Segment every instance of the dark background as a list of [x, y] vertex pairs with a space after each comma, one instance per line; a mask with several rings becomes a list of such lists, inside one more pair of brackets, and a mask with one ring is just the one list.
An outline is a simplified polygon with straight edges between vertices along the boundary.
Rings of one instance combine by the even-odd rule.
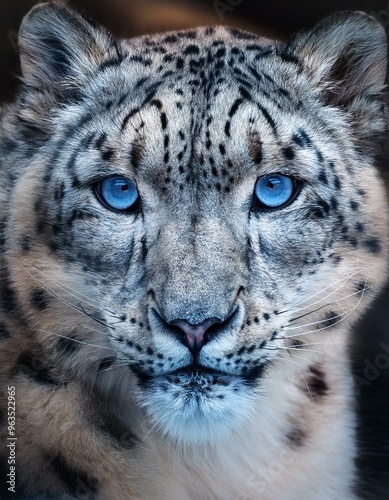
[[[118, 36], [129, 37], [143, 34], [210, 24], [221, 24], [235, 26], [272, 37], [285, 38], [300, 28], [313, 23], [319, 19], [337, 10], [363, 10], [374, 16], [388, 29], [389, 25], [389, 0], [362, 0], [342, 1], [328, 0], [316, 3], [302, 0], [291, 2], [284, 0], [267, 0], [263, 2], [252, 0], [198, 0], [194, 1], [184, 0], [69, 0], [70, 4], [98, 20]], [[387, 289], [368, 316], [359, 326], [352, 342], [355, 374], [359, 377], [359, 402], [361, 436], [367, 445], [365, 457], [360, 459], [359, 463], [369, 478], [380, 483], [386, 482], [384, 498], [389, 500], [389, 368], [372, 369], [383, 352], [382, 342], [389, 346], [389, 290]], [[0, 13], [0, 103], [11, 99], [17, 89], [19, 68], [18, 64], [17, 31], [22, 18], [37, 1], [31, 0], [1, 0]], [[388, 178], [389, 153], [380, 166], [382, 173]]]

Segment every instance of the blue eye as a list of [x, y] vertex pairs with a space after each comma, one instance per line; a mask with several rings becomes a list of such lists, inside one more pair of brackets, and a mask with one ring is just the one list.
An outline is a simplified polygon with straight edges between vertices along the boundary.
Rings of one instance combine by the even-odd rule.
[[279, 174], [270, 174], [272, 175], [267, 175], [259, 179], [255, 187], [255, 194], [258, 201], [261, 206], [267, 208], [278, 208], [283, 206], [293, 199], [297, 191], [295, 182], [289, 177]]
[[102, 181], [97, 184], [95, 189], [98, 198], [106, 207], [119, 212], [127, 212], [133, 209], [139, 197], [138, 190], [132, 181], [122, 176], [113, 176]]

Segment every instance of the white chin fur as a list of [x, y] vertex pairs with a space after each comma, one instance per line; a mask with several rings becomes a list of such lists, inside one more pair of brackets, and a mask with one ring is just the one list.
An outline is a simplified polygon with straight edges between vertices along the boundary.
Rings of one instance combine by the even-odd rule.
[[246, 385], [238, 378], [233, 377], [202, 375], [181, 375], [179, 376], [159, 377], [152, 381], [150, 386], [143, 392], [141, 404], [145, 408], [153, 426], [161, 433], [184, 445], [196, 445], [215, 442], [226, 437], [234, 430], [238, 429], [250, 418], [254, 410], [254, 393], [255, 389]]

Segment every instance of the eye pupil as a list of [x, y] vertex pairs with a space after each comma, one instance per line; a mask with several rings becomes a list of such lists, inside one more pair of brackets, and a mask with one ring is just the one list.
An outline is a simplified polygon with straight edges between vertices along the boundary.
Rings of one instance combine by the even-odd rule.
[[96, 185], [95, 192], [97, 197], [102, 204], [108, 208], [118, 212], [128, 212], [133, 209], [139, 197], [137, 189], [134, 183], [130, 180], [121, 176], [115, 176], [103, 180]]
[[274, 188], [276, 183], [280, 181], [278, 181], [273, 179], [274, 180], [269, 180], [267, 184], [267, 187], [271, 189], [273, 189]]
[[296, 183], [290, 177], [279, 174], [273, 174], [271, 175], [267, 175], [258, 180], [255, 189], [255, 196], [260, 207], [271, 209], [279, 208], [285, 205], [293, 199], [296, 192]]

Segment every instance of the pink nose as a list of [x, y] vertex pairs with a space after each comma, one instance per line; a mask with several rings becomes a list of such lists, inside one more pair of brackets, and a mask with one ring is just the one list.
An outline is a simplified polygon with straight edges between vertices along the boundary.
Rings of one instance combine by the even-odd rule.
[[217, 318], [210, 318], [198, 324], [192, 324], [184, 320], [179, 319], [170, 323], [182, 331], [185, 336], [185, 342], [187, 346], [191, 351], [198, 352], [201, 348], [206, 342], [204, 336], [207, 331], [213, 324], [222, 322]]

